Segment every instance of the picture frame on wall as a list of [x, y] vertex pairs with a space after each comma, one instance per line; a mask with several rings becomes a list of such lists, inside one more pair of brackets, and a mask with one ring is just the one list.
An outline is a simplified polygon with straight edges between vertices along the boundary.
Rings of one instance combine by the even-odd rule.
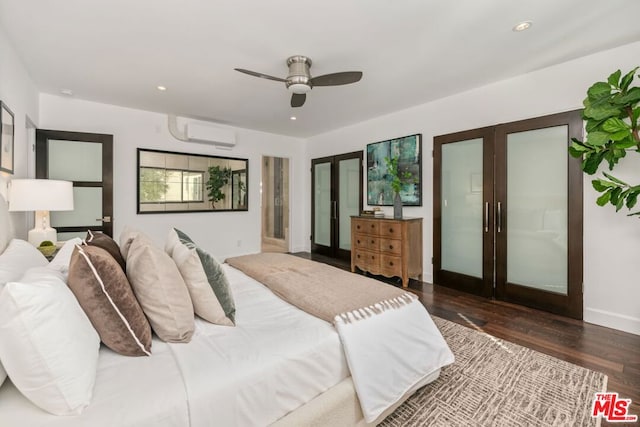
[[403, 183], [400, 196], [404, 206], [422, 206], [422, 162], [421, 150], [422, 134], [415, 134], [398, 138], [367, 144], [366, 152], [367, 160], [367, 204], [371, 206], [392, 206], [395, 195], [391, 186], [392, 179], [387, 170], [386, 158], [391, 159], [398, 156], [398, 168], [401, 174], [410, 174], [410, 178]]
[[14, 170], [14, 146], [15, 126], [14, 115], [13, 113], [4, 102], [0, 101], [0, 171], [8, 172], [8, 173], [13, 174]]

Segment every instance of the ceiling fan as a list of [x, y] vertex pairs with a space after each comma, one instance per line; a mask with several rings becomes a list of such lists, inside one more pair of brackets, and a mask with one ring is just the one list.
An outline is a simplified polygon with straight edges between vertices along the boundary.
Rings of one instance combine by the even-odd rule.
[[235, 70], [253, 76], [285, 83], [288, 90], [292, 92], [291, 103], [291, 107], [301, 107], [305, 102], [307, 93], [315, 86], [335, 86], [349, 84], [357, 82], [362, 78], [362, 72], [357, 71], [339, 72], [315, 77], [311, 77], [310, 73], [310, 69], [312, 62], [310, 58], [299, 55], [288, 57], [286, 62], [289, 69], [288, 75], [286, 79], [275, 77], [245, 69], [235, 68]]

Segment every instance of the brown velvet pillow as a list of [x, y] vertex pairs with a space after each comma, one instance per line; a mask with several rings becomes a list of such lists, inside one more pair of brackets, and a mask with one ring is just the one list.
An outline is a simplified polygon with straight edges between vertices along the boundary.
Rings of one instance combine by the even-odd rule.
[[118, 263], [122, 267], [123, 272], [126, 272], [126, 264], [124, 259], [120, 251], [118, 244], [109, 236], [103, 233], [99, 232], [95, 232], [95, 233], [88, 229], [87, 235], [85, 241], [87, 245], [99, 247], [107, 251]]
[[94, 246], [81, 246], [77, 245], [72, 255], [69, 268], [68, 285], [106, 346], [118, 353], [128, 356], [137, 356], [150, 355], [151, 343], [152, 338], [150, 325], [142, 310], [124, 273], [115, 259], [104, 249]]

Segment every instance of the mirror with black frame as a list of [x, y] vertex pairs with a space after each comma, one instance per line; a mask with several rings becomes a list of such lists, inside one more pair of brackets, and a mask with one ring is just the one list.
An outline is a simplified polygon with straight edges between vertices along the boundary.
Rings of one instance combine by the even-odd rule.
[[137, 213], [168, 213], [222, 211], [248, 211], [248, 159], [244, 159], [197, 154], [173, 152], [138, 148], [137, 153], [138, 179], [137, 192]]

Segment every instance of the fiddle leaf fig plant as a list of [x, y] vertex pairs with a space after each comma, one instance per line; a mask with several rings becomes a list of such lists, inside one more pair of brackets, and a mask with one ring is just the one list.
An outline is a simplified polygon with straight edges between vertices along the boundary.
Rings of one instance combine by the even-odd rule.
[[[587, 90], [587, 96], [583, 102], [585, 108], [581, 114], [586, 122], [586, 141], [573, 138], [569, 150], [570, 154], [575, 157], [582, 157], [582, 170], [589, 175], [595, 174], [602, 162], [606, 161], [610, 171], [630, 152], [640, 153], [640, 129], [639, 125], [640, 111], [640, 87], [632, 85], [639, 67], [638, 66], [623, 76], [620, 69], [611, 74], [605, 82], [596, 82]], [[608, 173], [603, 172], [604, 177], [592, 180], [593, 189], [603, 194], [596, 200], [599, 206], [610, 204], [616, 207], [616, 212], [626, 206], [629, 211], [635, 207], [640, 196], [640, 184], [636, 185], [630, 184]], [[640, 211], [628, 214], [640, 217]]]

